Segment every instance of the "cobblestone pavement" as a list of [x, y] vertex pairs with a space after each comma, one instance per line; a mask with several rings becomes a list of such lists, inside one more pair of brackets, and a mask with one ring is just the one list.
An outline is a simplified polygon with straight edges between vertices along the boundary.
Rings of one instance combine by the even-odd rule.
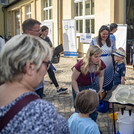
[[[44, 79], [45, 79], [45, 85], [44, 92], [46, 96], [43, 98], [46, 100], [52, 102], [52, 104], [54, 104], [57, 109], [58, 113], [65, 117], [67, 119], [72, 115], [70, 114], [74, 113], [73, 103], [71, 87], [71, 76], [72, 72], [71, 69], [76, 62], [77, 60], [77, 58], [75, 58], [65, 57], [61, 56], [60, 61], [58, 64], [54, 64], [56, 70], [55, 74], [58, 82], [61, 88], [62, 87], [67, 87], [68, 89], [68, 93], [60, 95], [57, 95], [56, 89], [53, 84], [50, 84], [50, 80], [47, 74]], [[99, 127], [103, 134], [112, 134], [113, 128], [113, 124], [109, 116], [110, 113], [108, 112], [106, 113], [100, 113], [98, 114], [97, 123]], [[132, 66], [127, 66], [126, 79], [126, 84], [134, 84], [134, 72], [132, 68]], [[116, 122], [116, 127], [118, 131], [118, 125]]]

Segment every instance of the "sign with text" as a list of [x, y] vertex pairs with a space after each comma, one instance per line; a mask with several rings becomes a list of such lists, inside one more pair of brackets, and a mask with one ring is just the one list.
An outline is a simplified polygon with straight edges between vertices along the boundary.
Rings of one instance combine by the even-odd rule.
[[90, 33], [84, 33], [86, 34], [81, 34], [80, 37], [80, 42], [85, 43], [90, 43], [92, 38], [90, 37], [92, 37]]
[[76, 39], [76, 20], [72, 19], [66, 19], [68, 20], [63, 20], [63, 30], [64, 44], [64, 56], [71, 56], [76, 57], [77, 55]]

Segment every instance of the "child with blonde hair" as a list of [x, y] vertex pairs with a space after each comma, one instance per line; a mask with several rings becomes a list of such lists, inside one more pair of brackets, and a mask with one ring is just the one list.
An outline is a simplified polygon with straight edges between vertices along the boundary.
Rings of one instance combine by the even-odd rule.
[[126, 54], [124, 49], [120, 47], [120, 48], [116, 50], [117, 51], [113, 53], [115, 62], [116, 62], [115, 65], [114, 80], [114, 85], [124, 84], [123, 85], [125, 84], [125, 72], [126, 74], [125, 60]]

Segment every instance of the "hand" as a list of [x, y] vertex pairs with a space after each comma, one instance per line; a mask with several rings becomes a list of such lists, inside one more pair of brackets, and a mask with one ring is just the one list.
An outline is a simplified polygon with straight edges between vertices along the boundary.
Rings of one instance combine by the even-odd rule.
[[102, 100], [102, 91], [104, 90], [100, 89], [98, 93], [98, 94]]
[[75, 91], [76, 95], [80, 92], [79, 91]]

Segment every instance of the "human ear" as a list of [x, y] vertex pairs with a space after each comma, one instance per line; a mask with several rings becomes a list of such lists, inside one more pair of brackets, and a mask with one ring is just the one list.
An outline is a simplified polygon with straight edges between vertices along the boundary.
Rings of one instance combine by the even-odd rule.
[[34, 70], [35, 70], [35, 65], [29, 62], [27, 62], [25, 68], [26, 72], [28, 75], [32, 75]]

